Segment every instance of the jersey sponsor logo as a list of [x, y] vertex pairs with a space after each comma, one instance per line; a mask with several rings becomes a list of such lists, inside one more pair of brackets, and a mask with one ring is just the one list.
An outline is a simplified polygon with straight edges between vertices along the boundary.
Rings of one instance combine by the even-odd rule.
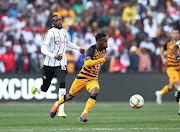
[[100, 64], [96, 64], [95, 67], [96, 70], [100, 69]]
[[60, 43], [60, 41], [58, 40], [54, 42], [56, 43], [54, 44], [59, 45]]
[[61, 44], [66, 43], [66, 41], [62, 41], [60, 42], [58, 39], [57, 41], [56, 39], [55, 44], [58, 45], [61, 43]]

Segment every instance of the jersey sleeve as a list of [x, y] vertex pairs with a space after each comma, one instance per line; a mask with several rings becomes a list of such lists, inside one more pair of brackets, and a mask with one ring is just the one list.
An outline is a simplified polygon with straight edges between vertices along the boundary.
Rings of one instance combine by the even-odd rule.
[[90, 47], [86, 52], [85, 60], [92, 59], [93, 61], [93, 56], [94, 52], [93, 54], [93, 49]]
[[180, 49], [180, 40], [175, 43], [179, 46]]
[[167, 42], [162, 48], [161, 46], [161, 51], [166, 51], [167, 49]]
[[53, 37], [53, 33], [50, 31], [49, 30], [46, 34], [42, 44], [47, 45], [49, 45], [51, 41], [51, 40]]

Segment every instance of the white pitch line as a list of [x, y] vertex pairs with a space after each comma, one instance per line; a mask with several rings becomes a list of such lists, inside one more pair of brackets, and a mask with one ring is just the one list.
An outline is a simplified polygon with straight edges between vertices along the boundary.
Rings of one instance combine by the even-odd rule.
[[14, 130], [15, 129], [9, 131], [34, 131], [32, 130], [25, 129], [23, 130], [16, 130], [18, 129]]
[[[58, 129], [54, 128], [50, 129], [42, 129], [41, 127], [41, 130], [56, 131], [85, 131], [89, 130], [94, 131], [112, 131], [125, 130], [129, 130], [127, 129], [134, 130], [163, 130], [167, 131], [172, 130], [180, 130], [180, 128], [158, 128], [154, 127], [156, 128], [66, 128]], [[36, 131], [36, 129], [31, 130], [29, 129], [21, 129], [23, 130], [18, 129], [14, 129], [9, 131], [25, 131], [23, 132], [28, 131]]]

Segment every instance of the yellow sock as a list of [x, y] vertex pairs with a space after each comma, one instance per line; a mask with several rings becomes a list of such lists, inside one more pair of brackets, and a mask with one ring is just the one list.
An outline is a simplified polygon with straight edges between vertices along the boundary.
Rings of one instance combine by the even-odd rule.
[[180, 97], [179, 99], [179, 113], [180, 111]]
[[87, 101], [84, 111], [82, 112], [87, 114], [91, 109], [94, 105], [96, 101], [95, 97], [94, 99], [91, 98], [92, 96], [87, 100], [89, 101]]
[[164, 86], [162, 90], [160, 92], [161, 96], [162, 95], [166, 93], [169, 92], [168, 85], [167, 85], [165, 86]]
[[62, 104], [66, 102], [64, 99], [65, 97], [65, 95], [60, 98], [62, 99], [59, 99], [59, 100], [56, 104], [58, 107]]

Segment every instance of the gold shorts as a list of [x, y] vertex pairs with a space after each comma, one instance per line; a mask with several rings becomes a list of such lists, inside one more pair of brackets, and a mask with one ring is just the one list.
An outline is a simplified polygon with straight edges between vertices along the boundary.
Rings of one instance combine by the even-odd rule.
[[167, 71], [166, 71], [169, 77], [169, 82], [173, 83], [177, 81], [179, 81], [180, 77], [180, 71], [173, 70], [171, 69], [167, 69]]
[[76, 79], [73, 81], [73, 85], [72, 83], [71, 88], [69, 92], [72, 96], [76, 96], [77, 94], [78, 93], [83, 91], [86, 86], [87, 91], [90, 92], [91, 92], [92, 89], [96, 87], [96, 88], [100, 88], [99, 85], [98, 80], [92, 80], [88, 81], [87, 79]]

